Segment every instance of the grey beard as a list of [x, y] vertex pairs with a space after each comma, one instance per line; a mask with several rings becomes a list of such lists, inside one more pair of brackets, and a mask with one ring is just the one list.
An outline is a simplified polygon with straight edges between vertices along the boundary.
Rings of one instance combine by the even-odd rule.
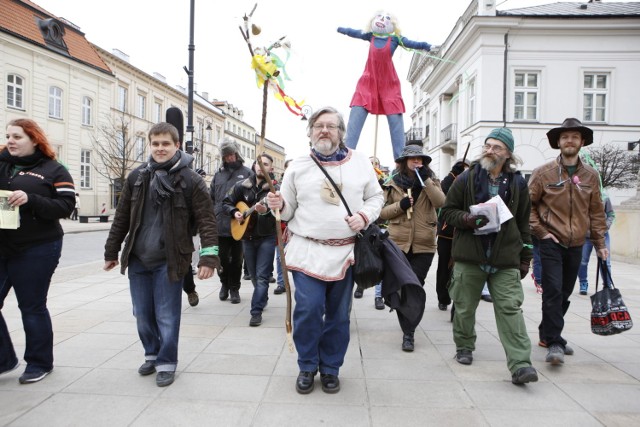
[[485, 156], [482, 156], [480, 160], [480, 164], [482, 168], [488, 171], [491, 171], [495, 169], [500, 163], [500, 159], [497, 158], [493, 160]]
[[328, 156], [332, 154], [337, 150], [338, 146], [334, 145], [330, 142], [322, 141], [317, 141], [313, 146], [314, 149], [321, 154], [325, 156]]

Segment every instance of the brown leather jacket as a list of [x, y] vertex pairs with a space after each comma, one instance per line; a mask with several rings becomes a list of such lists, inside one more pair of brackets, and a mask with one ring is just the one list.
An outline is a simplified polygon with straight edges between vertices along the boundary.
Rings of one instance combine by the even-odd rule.
[[[560, 157], [535, 169], [529, 181], [529, 187], [532, 206], [530, 220], [530, 225], [533, 233], [539, 240], [549, 233], [556, 237], [562, 246], [569, 247], [582, 246], [588, 229], [591, 233], [591, 240], [598, 250], [605, 248], [604, 235], [607, 229], [598, 173], [595, 169], [585, 164], [579, 159], [573, 178], [569, 177], [568, 171], [560, 162]], [[575, 177], [579, 177], [579, 183], [575, 183]]]

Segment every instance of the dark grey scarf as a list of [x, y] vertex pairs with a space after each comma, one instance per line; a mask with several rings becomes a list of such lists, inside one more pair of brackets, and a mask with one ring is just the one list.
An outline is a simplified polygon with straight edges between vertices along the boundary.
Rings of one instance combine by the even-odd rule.
[[179, 170], [180, 161], [182, 152], [178, 150], [175, 155], [169, 160], [163, 163], [157, 163], [150, 155], [146, 169], [150, 173], [152, 174], [150, 184], [150, 193], [155, 205], [160, 205], [175, 192], [172, 174]]

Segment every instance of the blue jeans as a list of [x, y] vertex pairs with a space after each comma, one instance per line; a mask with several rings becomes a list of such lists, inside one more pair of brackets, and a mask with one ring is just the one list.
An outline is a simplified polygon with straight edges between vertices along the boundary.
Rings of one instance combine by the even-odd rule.
[[280, 254], [276, 247], [275, 251], [276, 253], [276, 257], [277, 277], [277, 285], [280, 286], [284, 287], [284, 280], [281, 261]]
[[536, 237], [532, 237], [533, 249], [533, 267], [532, 265], [534, 279], [539, 285], [542, 281], [542, 265], [540, 260], [539, 241]]
[[313, 372], [319, 369], [320, 373], [338, 375], [346, 353], [350, 338], [350, 314], [354, 281], [351, 266], [342, 280], [331, 282], [326, 282], [307, 275], [298, 271], [291, 271], [295, 285], [295, 299], [296, 303], [293, 315], [293, 338], [298, 354], [298, 363], [300, 371], [308, 371]]
[[242, 240], [245, 260], [254, 288], [251, 304], [250, 314], [253, 315], [261, 314], [268, 301], [268, 296], [269, 280], [273, 272], [274, 253], [276, 243], [275, 236], [267, 236], [267, 237], [251, 239], [251, 240]]
[[[578, 274], [579, 280], [581, 282], [588, 282], [588, 266], [591, 254], [593, 248], [593, 244], [590, 239], [587, 239], [584, 244], [582, 250], [582, 255], [581, 262]], [[603, 286], [609, 286], [609, 277], [605, 277], [605, 273], [601, 271], [601, 275], [603, 282]], [[610, 252], [610, 237], [608, 231], [605, 234], [605, 244], [607, 248]], [[611, 257], [609, 256], [606, 261], [610, 274], [611, 272]]]
[[[360, 135], [369, 112], [363, 106], [353, 106], [350, 111], [345, 140], [345, 145], [349, 148], [356, 149], [359, 141]], [[396, 159], [400, 157], [405, 145], [403, 114], [395, 114], [391, 115], [386, 115], [391, 137], [394, 159]]]
[[[50, 371], [53, 367], [53, 333], [51, 319], [46, 303], [52, 276], [58, 264], [62, 248], [62, 239], [37, 245], [9, 256], [0, 256], [0, 309], [3, 307], [4, 301], [10, 290], [13, 287], [21, 314], [26, 341], [24, 359], [27, 363], [26, 372]], [[6, 323], [0, 310], [0, 371], [12, 368], [18, 361]]]
[[137, 323], [138, 334], [145, 351], [145, 360], [154, 361], [158, 372], [164, 371], [175, 372], [178, 359], [178, 344], [181, 314], [182, 278], [176, 282], [169, 280], [166, 263], [154, 268], [147, 268], [134, 255], [129, 260], [128, 274], [134, 315]]

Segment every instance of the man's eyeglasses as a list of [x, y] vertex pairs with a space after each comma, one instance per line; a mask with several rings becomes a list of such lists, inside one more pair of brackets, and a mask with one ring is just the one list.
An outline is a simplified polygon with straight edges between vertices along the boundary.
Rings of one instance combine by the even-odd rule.
[[338, 129], [338, 125], [332, 124], [321, 124], [317, 123], [312, 126], [312, 128], [315, 130], [319, 131], [324, 129], [325, 128], [330, 131], [336, 131], [334, 130]]
[[498, 145], [486, 144], [484, 144], [482, 148], [484, 152], [492, 151], [495, 153], [500, 153], [506, 150], [505, 149], [505, 148]]

